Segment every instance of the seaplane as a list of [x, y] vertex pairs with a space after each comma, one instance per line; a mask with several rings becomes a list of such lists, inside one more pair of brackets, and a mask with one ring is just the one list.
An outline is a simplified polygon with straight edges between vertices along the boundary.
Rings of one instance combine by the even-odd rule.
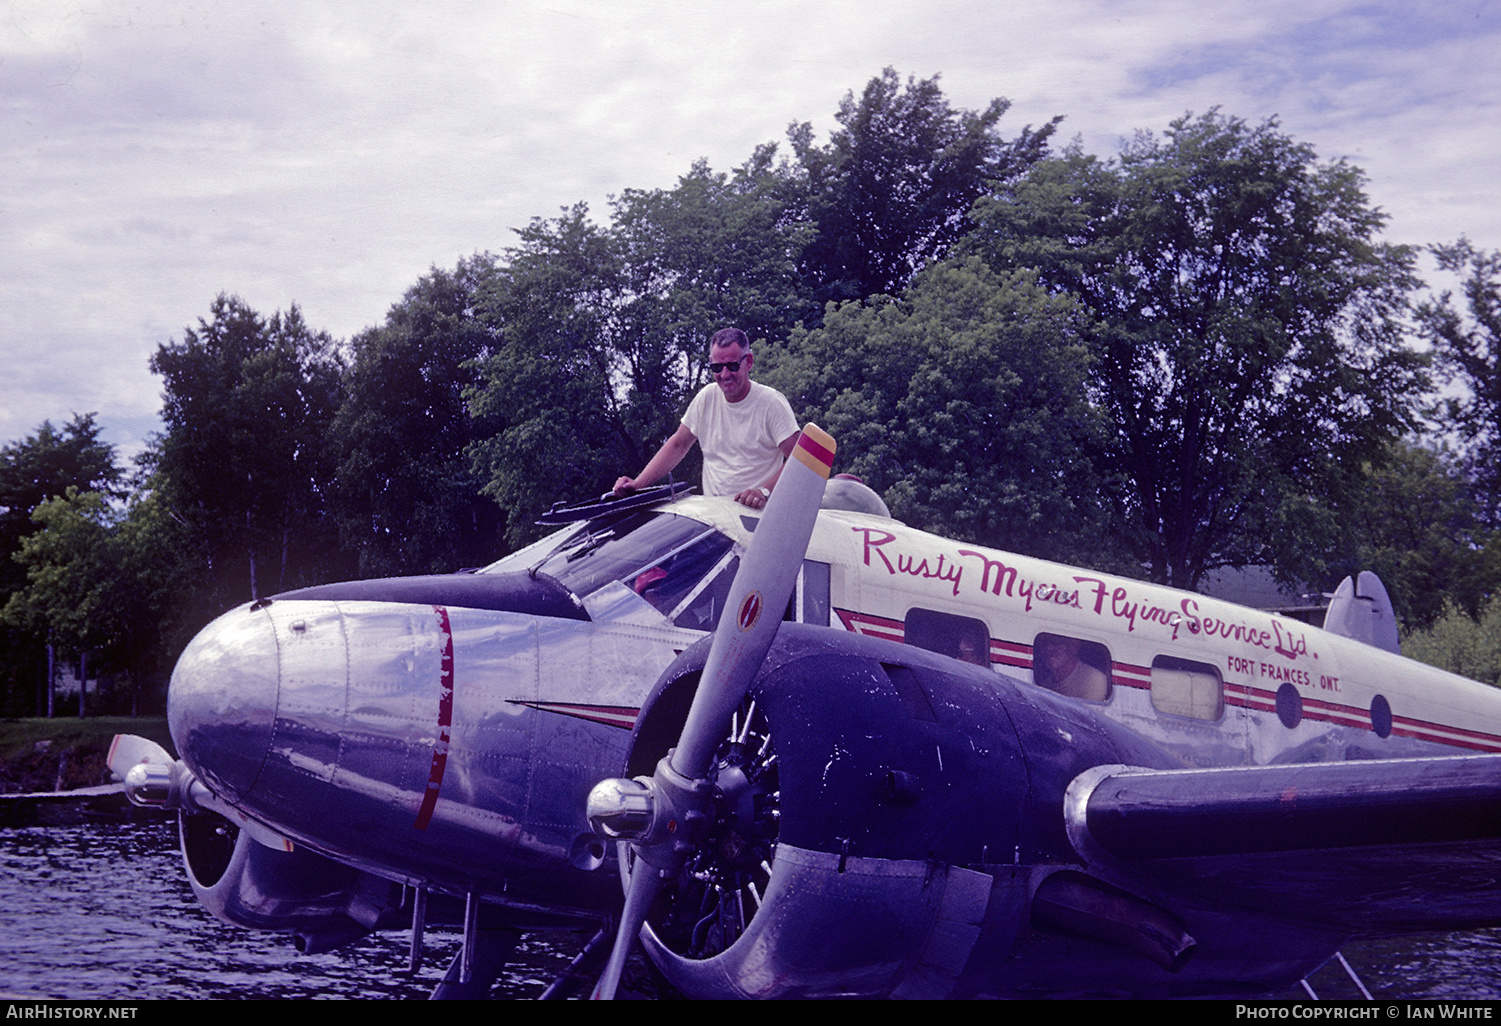
[[171, 680], [167, 715], [178, 758], [141, 738], [119, 737], [110, 759], [134, 802], [178, 809], [184, 865], [207, 911], [237, 926], [287, 933], [301, 951], [329, 950], [374, 930], [411, 928], [415, 960], [426, 923], [462, 922], [465, 940], [436, 996], [484, 995], [522, 931], [559, 930], [594, 938], [550, 992], [615, 996], [632, 950], [638, 973], [691, 998], [922, 998], [1258, 995], [1297, 985], [1353, 937], [1501, 924], [1501, 690], [1402, 658], [1390, 598], [1370, 573], [1340, 585], [1322, 628], [1194, 594], [946, 539], [896, 522], [872, 490], [834, 476], [834, 439], [808, 425], [764, 512], [670, 486], [550, 514], [556, 532], [476, 572], [319, 585], [243, 605], [214, 620], [183, 652]]

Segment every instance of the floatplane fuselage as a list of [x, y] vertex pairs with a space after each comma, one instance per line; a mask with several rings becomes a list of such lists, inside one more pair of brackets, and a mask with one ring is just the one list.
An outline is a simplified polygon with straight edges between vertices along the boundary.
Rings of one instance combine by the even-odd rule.
[[[1331, 615], [1338, 633], [1207, 597], [943, 539], [875, 513], [828, 507], [818, 513], [780, 630], [715, 751], [698, 812], [658, 830], [683, 830], [641, 934], [654, 963], [689, 996], [1175, 995], [1267, 992], [1305, 977], [1352, 935], [1500, 922], [1501, 790], [1501, 691], [1400, 657], [1380, 584], [1345, 585]], [[183, 846], [195, 890], [208, 909], [239, 925], [289, 932], [313, 950], [423, 915], [420, 896], [466, 902], [471, 929], [595, 928], [620, 915], [622, 875], [640, 862], [627, 842], [590, 826], [585, 801], [601, 780], [650, 775], [678, 738], [736, 574], [761, 519], [730, 500], [684, 497], [609, 505], [476, 573], [327, 585], [286, 594], [229, 611], [192, 641], [172, 677], [168, 720], [182, 760], [130, 750], [117, 761], [158, 764], [135, 775], [139, 795], [184, 808]]]

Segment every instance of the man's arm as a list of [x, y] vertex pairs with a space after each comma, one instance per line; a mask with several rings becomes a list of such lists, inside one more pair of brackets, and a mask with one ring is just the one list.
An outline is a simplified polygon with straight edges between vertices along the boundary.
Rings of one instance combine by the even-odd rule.
[[614, 493], [618, 495], [650, 486], [677, 466], [696, 442], [696, 437], [685, 424], [680, 424], [676, 432], [665, 441], [662, 446], [635, 478], [621, 476], [614, 485]]
[[759, 485], [745, 490], [735, 496], [736, 501], [753, 508], [763, 508], [776, 484], [785, 465], [785, 460], [790, 457], [800, 432], [791, 435], [780, 443], [778, 447], [783, 458], [783, 462], [773, 474]]

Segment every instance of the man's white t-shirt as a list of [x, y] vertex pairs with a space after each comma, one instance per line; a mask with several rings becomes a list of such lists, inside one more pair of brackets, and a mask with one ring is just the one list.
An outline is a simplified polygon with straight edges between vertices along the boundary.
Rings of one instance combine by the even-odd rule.
[[800, 430], [787, 398], [770, 387], [751, 382], [748, 394], [739, 403], [729, 403], [718, 384], [710, 383], [694, 397], [681, 421], [698, 440], [703, 456], [703, 494], [713, 496], [732, 496], [760, 484], [775, 473], [781, 465], [780, 443]]

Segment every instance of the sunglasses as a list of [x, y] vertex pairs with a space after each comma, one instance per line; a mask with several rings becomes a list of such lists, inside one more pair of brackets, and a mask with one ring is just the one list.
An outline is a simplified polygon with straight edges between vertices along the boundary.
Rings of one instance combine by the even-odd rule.
[[709, 363], [709, 369], [712, 374], [716, 375], [722, 371], [727, 371], [733, 374], [738, 372], [743, 361], [733, 361], [735, 362]]

